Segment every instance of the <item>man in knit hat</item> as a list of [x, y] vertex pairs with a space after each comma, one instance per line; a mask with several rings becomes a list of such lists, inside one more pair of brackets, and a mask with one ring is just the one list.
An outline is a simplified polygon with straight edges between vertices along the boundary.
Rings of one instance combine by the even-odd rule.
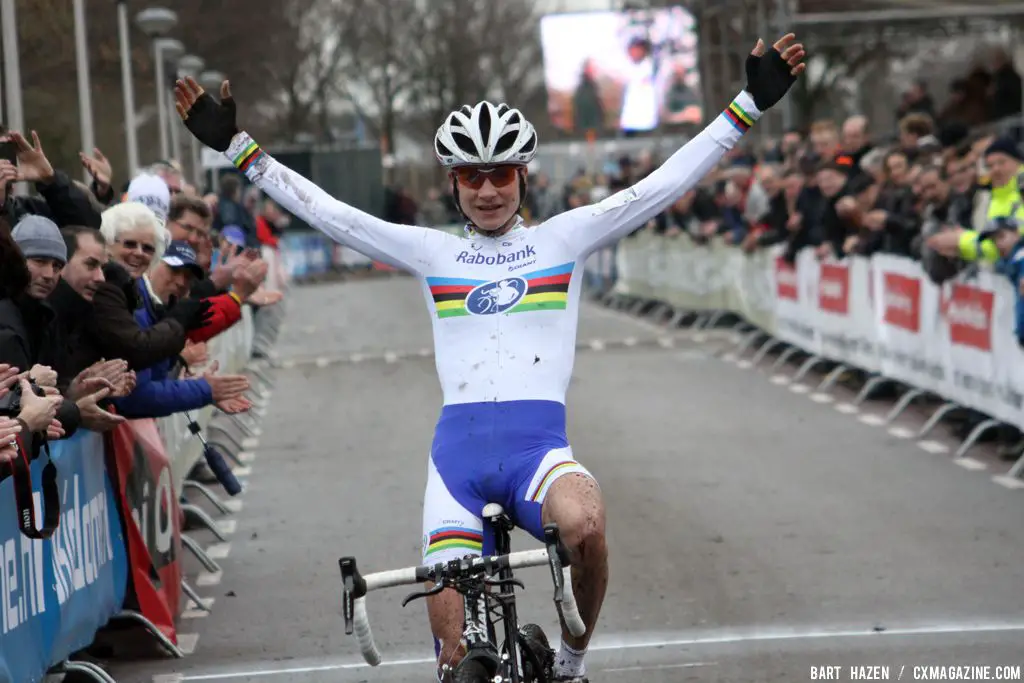
[[[59, 378], [52, 368], [63, 367], [64, 348], [56, 315], [47, 300], [56, 287], [67, 260], [67, 246], [56, 224], [45, 216], [27, 215], [14, 226], [11, 237], [21, 251], [30, 279], [22, 294], [0, 300], [0, 362], [18, 368], [38, 384], [56, 390]], [[105, 388], [96, 391], [98, 385], [82, 377], [69, 382], [69, 398], [62, 403], [57, 415], [65, 436], [70, 436], [81, 424], [96, 430], [111, 428], [122, 420], [100, 409], [97, 404], [106, 397], [110, 390]]]

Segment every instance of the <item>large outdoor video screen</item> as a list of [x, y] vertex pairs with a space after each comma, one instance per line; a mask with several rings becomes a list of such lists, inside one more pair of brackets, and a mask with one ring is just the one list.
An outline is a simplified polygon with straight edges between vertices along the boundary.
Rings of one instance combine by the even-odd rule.
[[621, 131], [640, 133], [655, 130], [667, 124], [700, 123], [703, 115], [697, 59], [697, 37], [694, 16], [681, 7], [621, 12], [605, 11], [546, 15], [540, 23], [549, 113], [555, 126], [572, 134], [602, 136]]

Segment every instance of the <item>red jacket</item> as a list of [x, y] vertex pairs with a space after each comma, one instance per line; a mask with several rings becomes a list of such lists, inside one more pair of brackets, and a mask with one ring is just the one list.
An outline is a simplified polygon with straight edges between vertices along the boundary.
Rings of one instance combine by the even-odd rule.
[[231, 327], [242, 318], [241, 305], [235, 294], [224, 294], [205, 299], [212, 304], [213, 317], [205, 326], [188, 332], [187, 338], [194, 343], [204, 342], [209, 340]]

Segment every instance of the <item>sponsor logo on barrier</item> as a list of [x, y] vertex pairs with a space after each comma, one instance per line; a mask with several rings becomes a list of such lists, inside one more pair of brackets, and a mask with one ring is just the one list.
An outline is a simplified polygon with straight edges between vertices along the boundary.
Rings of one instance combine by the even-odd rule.
[[959, 283], [954, 283], [949, 298], [945, 301], [944, 311], [949, 327], [950, 340], [954, 344], [970, 347], [983, 351], [991, 351], [992, 316], [994, 303], [994, 293]]
[[522, 249], [506, 254], [500, 253], [496, 255], [486, 256], [479, 253], [472, 254], [465, 250], [460, 252], [455, 258], [456, 262], [465, 264], [488, 265], [501, 265], [515, 263], [536, 257], [536, 252], [533, 245], [527, 245]]
[[894, 273], [884, 273], [884, 290], [883, 295], [884, 319], [887, 324], [917, 333], [920, 328], [920, 305], [921, 283], [919, 279]]
[[849, 269], [845, 266], [833, 264], [821, 264], [818, 293], [818, 305], [820, 310], [846, 316], [849, 309], [849, 292], [850, 274]]
[[778, 297], [782, 299], [787, 299], [795, 301], [799, 300], [799, 295], [798, 286], [799, 284], [797, 272], [793, 265], [789, 264], [781, 257], [776, 259], [775, 267], [776, 279], [776, 289]]
[[[52, 563], [58, 604], [63, 605], [76, 593], [94, 584], [101, 576], [102, 570], [115, 559], [106, 491], [102, 490], [89, 500], [82, 501], [80, 476], [76, 473], [70, 481], [65, 480], [59, 529], [52, 537]], [[30, 539], [20, 534], [0, 544], [0, 633], [6, 634], [46, 611], [46, 585], [44, 567], [44, 541]], [[36, 491], [33, 495], [35, 507], [40, 508], [40, 494]]]
[[[30, 539], [20, 534], [0, 544], [0, 634], [6, 634], [32, 618], [46, 611], [45, 599], [46, 589], [43, 562], [43, 541]], [[36, 491], [33, 495], [36, 510], [41, 508], [40, 494]]]
[[53, 560], [58, 602], [63, 605], [74, 593], [94, 583], [100, 575], [101, 569], [114, 560], [106, 492], [102, 490], [89, 500], [80, 505], [80, 482], [77, 474], [73, 477], [70, 495], [65, 481], [60, 529], [54, 536], [54, 547]]

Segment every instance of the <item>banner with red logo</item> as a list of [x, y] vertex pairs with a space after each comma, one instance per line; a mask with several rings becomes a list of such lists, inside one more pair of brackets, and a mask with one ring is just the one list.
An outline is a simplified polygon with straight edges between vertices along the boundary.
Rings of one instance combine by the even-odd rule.
[[984, 270], [968, 281], [954, 281], [934, 286], [914, 260], [889, 255], [820, 261], [810, 248], [798, 253], [794, 263], [784, 261], [781, 248], [747, 255], [735, 247], [697, 245], [685, 237], [665, 237], [643, 233], [620, 243], [617, 253], [618, 293], [659, 300], [687, 310], [731, 310], [775, 337], [812, 353], [921, 388], [1024, 428], [1024, 355], [1014, 333], [1017, 294], [1006, 277]]
[[140, 612], [151, 621], [169, 638], [176, 643], [175, 617], [180, 613], [181, 548], [180, 510], [177, 495], [173, 488], [170, 462], [158, 432], [155, 419], [129, 420], [106, 435], [108, 469], [117, 480], [118, 503], [125, 529], [130, 567], [130, 585], [124, 606]]

